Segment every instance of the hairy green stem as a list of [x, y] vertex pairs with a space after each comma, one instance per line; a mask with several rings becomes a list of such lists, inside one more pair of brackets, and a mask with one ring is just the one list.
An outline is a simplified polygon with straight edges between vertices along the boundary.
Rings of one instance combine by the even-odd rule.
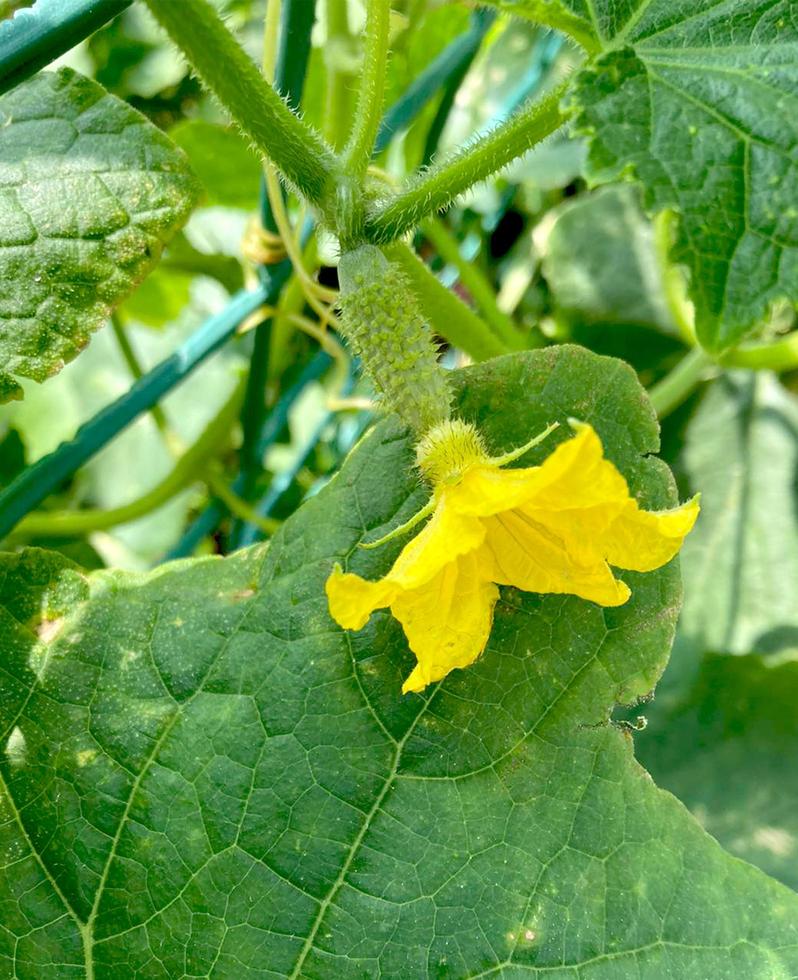
[[131, 522], [161, 507], [197, 479], [204, 478], [201, 470], [208, 460], [228, 438], [240, 407], [244, 389], [243, 379], [230, 397], [194, 444], [178, 459], [170, 473], [158, 484], [139, 498], [125, 505], [107, 510], [99, 509], [44, 511], [27, 515], [15, 529], [14, 535], [29, 537], [37, 536], [70, 537], [82, 535]]
[[512, 350], [521, 350], [527, 347], [524, 337], [511, 317], [499, 308], [493, 287], [476, 264], [465, 259], [461, 252], [459, 242], [442, 221], [436, 218], [426, 220], [422, 227], [423, 233], [435, 247], [436, 251], [445, 262], [455, 266], [460, 281], [468, 290], [488, 325], [505, 346]]
[[529, 105], [489, 134], [413, 178], [404, 190], [367, 216], [364, 229], [367, 240], [378, 243], [391, 242], [416, 226], [426, 216], [447, 207], [461, 194], [477, 183], [484, 180], [560, 128], [566, 118], [560, 108], [560, 102], [567, 86], [563, 83], [544, 98]]
[[700, 382], [705, 379], [708, 370], [715, 366], [715, 362], [701, 348], [694, 348], [680, 361], [678, 365], [649, 391], [649, 397], [658, 417], [662, 418], [669, 414], [685, 401]]
[[148, 7], [209, 88], [227, 110], [240, 129], [254, 141], [260, 151], [271, 160], [284, 176], [308, 201], [325, 213], [329, 209], [338, 171], [338, 163], [333, 153], [320, 136], [293, 113], [280, 96], [263, 78], [255, 65], [227, 29], [213, 6], [206, 0], [145, 0]]
[[363, 65], [352, 133], [344, 152], [345, 170], [351, 179], [359, 181], [365, 173], [370, 161], [380, 123], [384, 98], [389, 36], [390, 0], [368, 0]]

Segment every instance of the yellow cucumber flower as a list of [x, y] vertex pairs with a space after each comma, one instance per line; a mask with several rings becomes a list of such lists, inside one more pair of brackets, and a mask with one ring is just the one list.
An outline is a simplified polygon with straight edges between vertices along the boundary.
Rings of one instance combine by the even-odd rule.
[[527, 592], [573, 594], [604, 606], [618, 606], [629, 600], [630, 588], [614, 576], [609, 566], [646, 573], [665, 564], [676, 554], [699, 514], [698, 498], [674, 509], [656, 512], [641, 510], [616, 466], [604, 458], [602, 443], [591, 425], [571, 421], [575, 435], [558, 446], [540, 466], [504, 470], [500, 468], [520, 456], [556, 427], [552, 426], [527, 445], [503, 457], [490, 458], [475, 427], [455, 419], [437, 426], [419, 445], [417, 462], [433, 487], [432, 499], [414, 518], [368, 548], [403, 533], [431, 513], [431, 521], [404, 547], [388, 574], [374, 583], [336, 567], [326, 583], [330, 614], [344, 629], [361, 630], [375, 609], [388, 607], [401, 624], [418, 663], [403, 685], [403, 692], [421, 692], [427, 685], [477, 660], [488, 642], [499, 585], [510, 585]]

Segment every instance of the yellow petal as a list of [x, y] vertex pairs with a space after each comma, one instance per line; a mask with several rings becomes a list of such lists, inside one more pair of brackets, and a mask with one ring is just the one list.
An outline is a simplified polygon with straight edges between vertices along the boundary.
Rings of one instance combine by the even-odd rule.
[[434, 578], [418, 589], [400, 593], [391, 604], [392, 612], [402, 624], [410, 646], [419, 663], [403, 684], [403, 693], [421, 691], [429, 684], [446, 676], [452, 669], [466, 667], [475, 661], [483, 651], [490, 633], [494, 606], [498, 596], [498, 588], [484, 577], [478, 555], [472, 551], [444, 567]]
[[412, 539], [403, 549], [386, 578], [392, 583], [404, 590], [417, 588], [430, 580], [459, 556], [478, 548], [484, 539], [485, 530], [479, 520], [459, 514], [449, 503], [446, 492], [444, 491], [431, 519], [421, 532]]
[[576, 433], [573, 438], [561, 444], [542, 464], [534, 499], [534, 506], [544, 509], [570, 511], [609, 504], [628, 498], [628, 489], [626, 481], [614, 465], [604, 458], [603, 447], [598, 435], [589, 424], [570, 422]]
[[485, 530], [480, 521], [459, 515], [441, 499], [431, 519], [421, 532], [408, 542], [385, 577], [375, 582], [368, 581], [353, 573], [344, 573], [337, 563], [326, 584], [326, 591], [331, 615], [342, 628], [356, 630], [363, 628], [374, 610], [390, 605], [403, 591], [421, 588], [461, 555], [479, 548], [484, 538]]
[[482, 559], [486, 574], [499, 584], [511, 585], [524, 591], [576, 595], [606, 606], [617, 606], [627, 601], [631, 592], [624, 583], [616, 580], [606, 562], [600, 558], [583, 564], [576, 561], [563, 540], [558, 535], [518, 510], [486, 518], [487, 536], [482, 551]]
[[[458, 484], [448, 491], [451, 506], [463, 515], [488, 516], [522, 507], [571, 513], [586, 508], [601, 508], [605, 513], [601, 517], [606, 525], [620, 513], [628, 497], [627, 483], [614, 465], [604, 459], [601, 441], [590, 425], [573, 423], [577, 429], [576, 435], [558, 446], [539, 467], [503, 470], [488, 466], [477, 466], [466, 472]], [[601, 515], [595, 514], [594, 524]]]
[[622, 513], [610, 527], [604, 537], [604, 550], [608, 562], [617, 567], [642, 572], [650, 571], [660, 567], [673, 558], [679, 550], [685, 537], [693, 527], [700, 509], [697, 497], [679, 507], [668, 511], [650, 512], [641, 510], [635, 500], [631, 498]]
[[474, 466], [464, 474], [457, 484], [445, 491], [452, 509], [465, 516], [479, 517], [492, 515], [516, 507], [533, 496], [538, 485], [540, 467], [524, 468], [502, 470], [494, 466]]
[[343, 572], [340, 565], [336, 564], [332, 573], [327, 580], [325, 587], [331, 616], [344, 629], [358, 630], [364, 627], [374, 609], [388, 606], [398, 591], [396, 587], [385, 579], [374, 582], [370, 582], [355, 574]]

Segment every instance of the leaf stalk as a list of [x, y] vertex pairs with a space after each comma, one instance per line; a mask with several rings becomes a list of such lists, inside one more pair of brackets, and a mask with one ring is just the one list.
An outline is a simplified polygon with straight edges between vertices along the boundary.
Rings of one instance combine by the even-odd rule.
[[563, 82], [541, 100], [532, 103], [480, 140], [467, 146], [413, 178], [404, 190], [367, 216], [364, 229], [366, 238], [373, 243], [387, 243], [395, 240], [419, 224], [428, 214], [445, 209], [461, 194], [498, 171], [561, 127], [567, 118], [559, 106], [568, 83]]
[[243, 132], [253, 140], [259, 150], [278, 167], [286, 180], [324, 214], [330, 214], [331, 196], [339, 171], [338, 159], [319, 134], [294, 114], [274, 88], [265, 81], [255, 65], [234, 38], [208, 0], [191, 0], [185, 3], [176, 3], [172, 0], [145, 0], [151, 12]]

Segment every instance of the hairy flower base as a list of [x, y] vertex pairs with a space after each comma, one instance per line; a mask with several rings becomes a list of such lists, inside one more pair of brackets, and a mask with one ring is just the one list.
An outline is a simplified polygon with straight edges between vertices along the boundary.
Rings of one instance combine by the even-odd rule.
[[344, 629], [361, 630], [375, 609], [387, 607], [401, 623], [418, 664], [403, 685], [403, 692], [419, 692], [454, 669], [472, 664], [487, 646], [499, 585], [510, 585], [525, 591], [576, 595], [604, 606], [619, 606], [631, 596], [628, 586], [615, 578], [609, 566], [644, 572], [661, 567], [676, 554], [699, 513], [697, 498], [669, 511], [651, 512], [641, 510], [618, 470], [604, 457], [601, 441], [590, 425], [571, 423], [576, 433], [537, 467], [504, 470], [480, 452], [448, 476], [436, 472], [433, 517], [418, 535], [405, 546], [387, 576], [373, 583], [336, 566], [326, 585], [331, 615]]

